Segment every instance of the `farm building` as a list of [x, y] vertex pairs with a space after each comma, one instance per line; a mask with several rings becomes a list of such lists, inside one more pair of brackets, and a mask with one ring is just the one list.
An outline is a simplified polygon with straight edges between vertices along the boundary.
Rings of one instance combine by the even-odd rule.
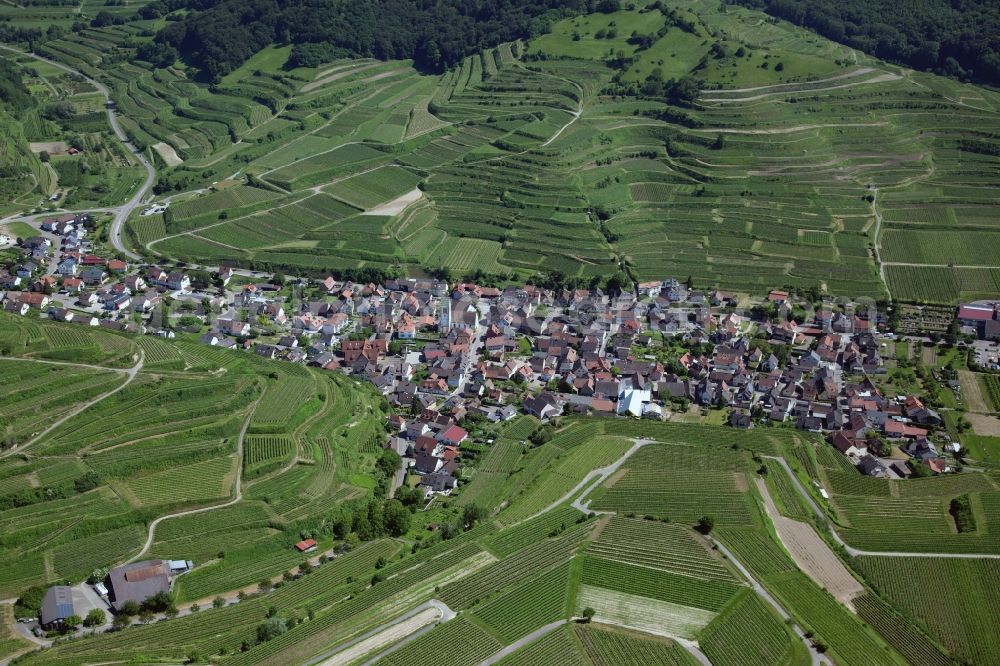
[[317, 542], [313, 539], [306, 539], [295, 544], [295, 548], [300, 552], [305, 553], [314, 552], [317, 548]]
[[957, 316], [959, 324], [970, 332], [974, 332], [980, 339], [995, 339], [1000, 338], [1000, 305], [994, 304], [986, 305], [973, 303], [961, 305], [958, 309]]
[[49, 588], [42, 600], [40, 616], [40, 623], [43, 629], [53, 629], [61, 627], [66, 618], [76, 614], [74, 608], [72, 587], [59, 585]]
[[108, 575], [106, 581], [112, 603], [115, 609], [120, 609], [124, 603], [131, 600], [140, 603], [159, 592], [170, 592], [170, 581], [166, 563], [161, 560], [148, 560], [125, 565], [113, 568]]

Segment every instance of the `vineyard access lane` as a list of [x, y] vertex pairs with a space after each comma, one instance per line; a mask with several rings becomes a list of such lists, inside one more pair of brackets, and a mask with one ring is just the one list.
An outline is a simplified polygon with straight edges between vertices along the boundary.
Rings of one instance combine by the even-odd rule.
[[1000, 554], [990, 553], [937, 553], [894, 551], [868, 551], [855, 548], [847, 544], [840, 536], [827, 516], [804, 487], [785, 459], [777, 456], [762, 456], [768, 459], [775, 460], [785, 468], [796, 488], [809, 505], [820, 520], [828, 527], [831, 536], [850, 556], [906, 557], [961, 559], [1000, 559]]
[[121, 385], [94, 398], [78, 406], [22, 446], [15, 446], [0, 455], [0, 459], [10, 456], [16, 452], [21, 453], [36, 443], [65, 422], [96, 404], [121, 391], [133, 381], [144, 364], [144, 351], [140, 348], [139, 357], [135, 365], [129, 369], [109, 368], [105, 367], [72, 363], [8, 357], [0, 358], [0, 360], [15, 360], [62, 365], [92, 368], [122, 372], [127, 375], [126, 380]]
[[110, 92], [105, 85], [68, 66], [32, 53], [25, 52], [8, 46], [0, 45], [0, 49], [30, 57], [82, 78], [95, 87], [105, 99], [109, 123], [115, 135], [145, 169], [146, 177], [143, 184], [127, 203], [114, 209], [108, 209], [116, 214], [110, 230], [110, 236], [113, 248], [133, 261], [138, 261], [140, 257], [126, 249], [121, 239], [122, 229], [129, 216], [140, 204], [156, 178], [156, 170], [141, 150], [129, 141], [128, 137], [118, 122]]
[[242, 500], [242, 489], [241, 480], [243, 469], [243, 453], [246, 434], [260, 399], [257, 399], [250, 408], [244, 420], [237, 442], [237, 467], [235, 483], [235, 490], [233, 499], [221, 504], [193, 509], [184, 510], [162, 516], [156, 519], [150, 523], [146, 541], [140, 552], [122, 564], [127, 564], [136, 561], [146, 554], [153, 544], [156, 528], [163, 520], [207, 512], [224, 508], [234, 505]]

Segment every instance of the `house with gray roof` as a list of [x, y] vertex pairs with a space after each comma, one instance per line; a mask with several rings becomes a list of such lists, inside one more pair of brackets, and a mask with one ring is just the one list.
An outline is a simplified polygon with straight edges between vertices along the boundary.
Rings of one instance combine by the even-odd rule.
[[109, 573], [106, 580], [113, 605], [117, 611], [128, 601], [134, 601], [140, 604], [148, 598], [162, 592], [170, 592], [170, 580], [166, 563], [161, 560], [149, 560], [132, 563], [113, 568]]
[[57, 585], [49, 588], [43, 598], [41, 606], [40, 623], [43, 629], [57, 629], [62, 627], [65, 620], [71, 616], [76, 614], [74, 609], [72, 588], [68, 586]]

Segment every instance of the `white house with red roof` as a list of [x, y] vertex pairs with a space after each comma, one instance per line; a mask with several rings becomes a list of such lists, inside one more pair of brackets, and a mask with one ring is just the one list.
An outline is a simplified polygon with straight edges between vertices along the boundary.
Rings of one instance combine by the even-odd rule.
[[455, 425], [452, 425], [440, 433], [437, 439], [444, 444], [454, 446], [459, 446], [468, 436], [467, 431], [460, 427]]

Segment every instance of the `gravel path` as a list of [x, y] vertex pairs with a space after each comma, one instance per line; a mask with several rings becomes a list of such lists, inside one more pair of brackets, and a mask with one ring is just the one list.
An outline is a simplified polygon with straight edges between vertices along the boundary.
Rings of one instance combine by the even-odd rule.
[[417, 612], [394, 624], [387, 627], [381, 627], [321, 662], [319, 666], [345, 666], [379, 650], [398, 643], [404, 639], [411, 637], [422, 629], [429, 628], [440, 618], [440, 612], [434, 608], [427, 608]]
[[139, 553], [122, 563], [126, 564], [136, 561], [146, 554], [152, 545], [154, 539], [156, 527], [162, 522], [169, 519], [213, 511], [234, 505], [242, 500], [242, 488], [241, 479], [243, 468], [243, 452], [245, 437], [259, 400], [251, 406], [245, 418], [238, 438], [236, 454], [238, 463], [236, 473], [234, 498], [221, 504], [193, 509], [184, 510], [158, 517], [150, 523], [146, 541]]
[[42, 439], [58, 427], [70, 419], [96, 404], [121, 391], [133, 381], [144, 364], [144, 353], [140, 347], [138, 360], [132, 368], [126, 369], [106, 368], [106, 367], [64, 362], [55, 362], [36, 359], [5, 358], [0, 360], [14, 360], [80, 367], [121, 372], [127, 374], [126, 381], [117, 387], [102, 394], [78, 406], [52, 424], [41, 433], [34, 437], [22, 446], [14, 447], [0, 455], [0, 459], [17, 453], [21, 453]]

